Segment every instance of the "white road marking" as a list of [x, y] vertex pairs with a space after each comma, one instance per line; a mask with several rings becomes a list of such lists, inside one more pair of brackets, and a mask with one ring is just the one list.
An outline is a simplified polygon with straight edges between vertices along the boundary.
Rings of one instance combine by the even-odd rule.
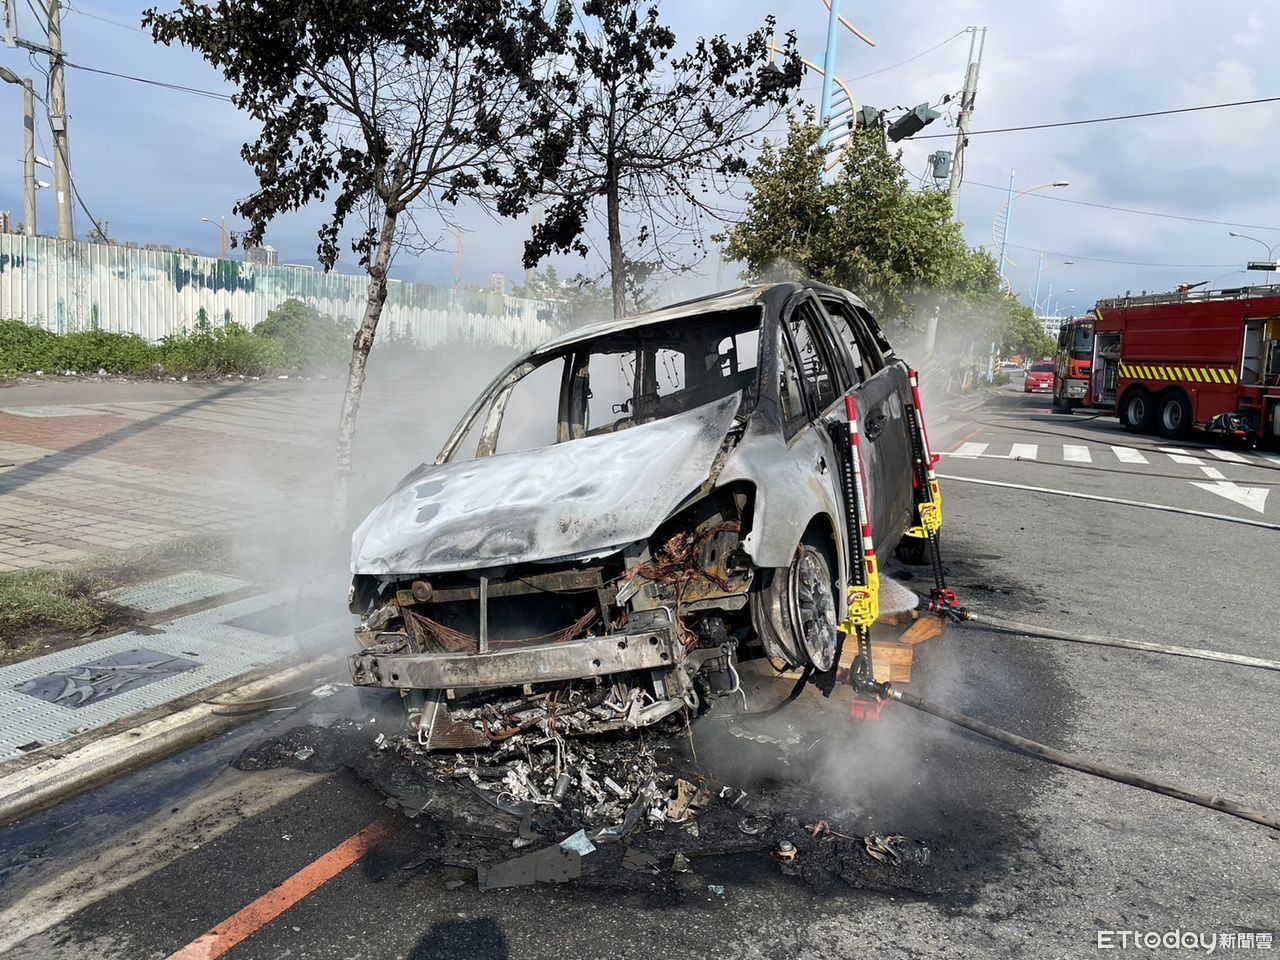
[[965, 442], [957, 450], [950, 453], [951, 456], [962, 458], [976, 458], [981, 456], [990, 444], [982, 443]]
[[1022, 444], [1016, 443], [1012, 445], [1009, 459], [1022, 459], [1033, 460], [1037, 459], [1038, 451], [1038, 445], [1034, 444]]
[[1190, 481], [1194, 486], [1224, 497], [1260, 513], [1264, 512], [1265, 504], [1269, 488], [1244, 487], [1226, 479], [1220, 471], [1214, 467], [1200, 466], [1201, 471], [1208, 477], [1219, 482], [1209, 483]]
[[1192, 485], [1230, 500], [1256, 512], [1263, 513], [1269, 488], [1240, 486], [1230, 481], [1223, 480], [1213, 483], [1207, 483], [1192, 481]]
[[1093, 461], [1088, 447], [1079, 445], [1063, 444], [1063, 460], [1069, 462], [1074, 462], [1089, 463]]
[[1268, 454], [1258, 454], [1259, 457], [1264, 460], [1274, 464], [1280, 465], [1280, 456]]
[[1280, 531], [1280, 524], [1237, 516], [1220, 514], [1186, 508], [1153, 503], [1148, 501], [1138, 501], [1080, 493], [1080, 492], [951, 475], [939, 473], [937, 478], [948, 481], [968, 483], [1028, 491], [1038, 493], [1057, 495], [1077, 499], [1108, 503], [1225, 521], [1245, 525]]
[[1248, 460], [1236, 452], [1229, 450], [1210, 449], [1209, 451], [1212, 455], [1220, 460], [1237, 463], [1248, 463]]
[[1112, 446], [1111, 448], [1118, 460], [1124, 463], [1141, 464], [1147, 464], [1148, 461], [1143, 454], [1136, 449], [1122, 446]]
[[1162, 452], [1166, 454], [1176, 463], [1187, 465], [1193, 465], [1200, 466], [1204, 462], [1200, 459], [1189, 455], [1185, 449], [1177, 448], [1157, 448]]

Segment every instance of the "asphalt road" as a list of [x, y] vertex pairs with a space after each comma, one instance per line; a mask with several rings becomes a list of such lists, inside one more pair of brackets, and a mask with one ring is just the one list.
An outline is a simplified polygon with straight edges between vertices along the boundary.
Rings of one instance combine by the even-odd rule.
[[[827, 806], [855, 831], [897, 831], [925, 842], [933, 852], [930, 881], [922, 891], [860, 889], [784, 876], [769, 856], [743, 853], [695, 860], [696, 882], [595, 880], [485, 893], [424, 862], [437, 838], [421, 817], [227, 953], [230, 958], [628, 957], [1094, 956], [1100, 930], [1228, 935], [1280, 930], [1280, 834], [1218, 813], [1031, 760], [895, 703], [878, 723], [851, 724], [834, 704], [805, 696], [780, 723], [830, 725], [823, 777], [808, 806]], [[1280, 548], [1275, 529], [1020, 489], [1029, 486], [1161, 504], [1269, 523], [1280, 522], [1279, 493], [1222, 496], [1194, 484], [1223, 482], [1263, 490], [1280, 481], [1280, 466], [1253, 454], [1226, 461], [1184, 442], [1176, 462], [1156, 438], [1130, 438], [1111, 420], [1052, 416], [1043, 400], [1009, 392], [934, 431], [935, 445], [970, 454], [944, 458], [942, 473], [1018, 486], [946, 481], [945, 552], [951, 585], [975, 610], [1087, 632], [1161, 641], [1274, 658], [1274, 579]], [[349, 771], [241, 773], [225, 766], [240, 750], [299, 719], [282, 712], [0, 833], [0, 941], [6, 957], [167, 957], [388, 813], [381, 794]], [[1157, 778], [1277, 811], [1278, 675], [1258, 670], [1002, 635], [965, 626], [918, 648], [912, 692], [1015, 732]], [[701, 761], [721, 776], [739, 776], [762, 805], [786, 778], [767, 749], [741, 741], [719, 751], [711, 737]], [[343, 708], [372, 734], [388, 722], [349, 697]], [[923, 581], [924, 567], [897, 573]]]

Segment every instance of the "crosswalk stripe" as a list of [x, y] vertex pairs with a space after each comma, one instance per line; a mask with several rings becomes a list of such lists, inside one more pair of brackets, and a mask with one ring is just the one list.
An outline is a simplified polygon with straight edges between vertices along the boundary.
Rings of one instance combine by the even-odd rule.
[[1079, 462], [1088, 463], [1093, 461], [1088, 447], [1079, 445], [1063, 444], [1063, 457], [1064, 461], [1073, 462]]
[[952, 456], [964, 458], [975, 458], [980, 457], [990, 444], [980, 443], [966, 442], [960, 446], [957, 450], [952, 452]]
[[1111, 446], [1113, 451], [1118, 460], [1124, 463], [1141, 464], [1146, 464], [1148, 461], [1143, 454], [1136, 449], [1122, 446]]
[[1033, 460], [1037, 459], [1038, 451], [1038, 445], [1034, 444], [1024, 444], [1016, 443], [1012, 445], [1009, 459], [1022, 459]]
[[1187, 465], [1202, 465], [1203, 461], [1197, 457], [1191, 456], [1185, 449], [1177, 448], [1157, 448], [1162, 452], [1166, 454], [1176, 463]]
[[1209, 451], [1213, 456], [1225, 461], [1237, 463], [1248, 463], [1248, 460], [1236, 452], [1229, 450], [1210, 449]]

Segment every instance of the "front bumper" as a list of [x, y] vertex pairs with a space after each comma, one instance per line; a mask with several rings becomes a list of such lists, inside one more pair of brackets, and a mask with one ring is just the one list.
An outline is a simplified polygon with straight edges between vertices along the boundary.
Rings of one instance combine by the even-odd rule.
[[426, 690], [503, 688], [529, 683], [562, 681], [652, 669], [668, 670], [678, 665], [685, 657], [684, 647], [677, 639], [675, 625], [670, 619], [665, 623], [650, 623], [638, 629], [561, 643], [521, 647], [496, 648], [484, 653], [453, 654], [362, 651], [348, 658], [354, 685]]
[[1083, 399], [1087, 391], [1087, 385], [1086, 381], [1079, 379], [1070, 379], [1065, 382], [1065, 396], [1070, 399]]

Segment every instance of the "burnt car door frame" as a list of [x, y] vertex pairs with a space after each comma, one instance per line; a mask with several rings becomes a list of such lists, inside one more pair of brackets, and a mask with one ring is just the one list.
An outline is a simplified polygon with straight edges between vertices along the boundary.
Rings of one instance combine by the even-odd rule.
[[[843, 347], [832, 335], [832, 326], [821, 303], [810, 289], [802, 289], [789, 296], [780, 312], [779, 328], [783, 355], [779, 357], [779, 381], [787, 364], [800, 373], [806, 424], [793, 432], [784, 419], [787, 447], [801, 457], [805, 454], [798, 447], [811, 447], [819, 479], [832, 503], [836, 505], [837, 514], [831, 517], [837, 555], [839, 586], [837, 593], [840, 612], [843, 617], [845, 599], [843, 586], [847, 581], [848, 546], [845, 542], [843, 518], [841, 514], [843, 499], [834, 465], [836, 461], [826, 424], [844, 420], [843, 398], [852, 386]], [[817, 408], [790, 325], [795, 313], [809, 307], [809, 318], [801, 317], [828, 367], [828, 377], [832, 378], [833, 399], [821, 409]]]
[[[863, 454], [868, 464], [869, 495], [875, 541], [888, 550], [896, 546], [900, 534], [910, 527], [913, 516], [911, 442], [909, 422], [910, 386], [904, 362], [885, 349], [887, 343], [869, 310], [862, 304], [832, 290], [822, 292], [820, 297], [829, 321], [839, 334], [837, 338], [850, 365], [850, 375], [860, 380], [854, 386], [855, 401], [864, 444]], [[862, 377], [842, 335], [846, 329], [851, 333], [863, 362]]]

